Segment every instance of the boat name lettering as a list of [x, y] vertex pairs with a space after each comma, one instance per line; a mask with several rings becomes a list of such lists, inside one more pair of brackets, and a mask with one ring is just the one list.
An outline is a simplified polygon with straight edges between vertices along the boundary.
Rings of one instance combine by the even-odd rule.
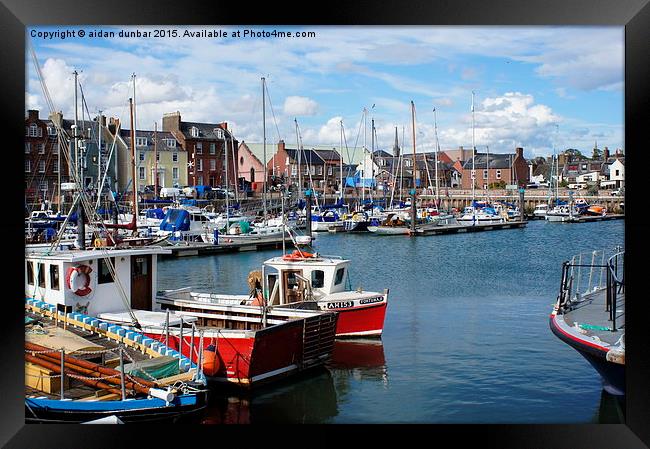
[[335, 302], [331, 302], [327, 304], [327, 308], [329, 309], [344, 308], [348, 308], [353, 307], [354, 303], [351, 301], [339, 301]]
[[383, 301], [383, 297], [376, 297], [372, 298], [362, 299], [358, 302], [360, 302], [360, 304], [369, 304]]

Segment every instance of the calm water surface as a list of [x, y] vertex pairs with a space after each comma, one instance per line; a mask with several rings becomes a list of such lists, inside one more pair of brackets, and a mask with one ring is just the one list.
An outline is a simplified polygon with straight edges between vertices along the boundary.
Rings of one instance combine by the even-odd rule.
[[[525, 229], [414, 238], [409, 237], [319, 233], [313, 247], [322, 254], [339, 255], [351, 260], [351, 286], [378, 291], [391, 289], [383, 337], [378, 341], [338, 342], [329, 368], [276, 384], [245, 397], [215, 393], [203, 423], [249, 423], [272, 422], [297, 423], [565, 423], [620, 422], [613, 399], [602, 393], [601, 379], [584, 358], [550, 333], [548, 320], [559, 286], [562, 262], [580, 252], [605, 249], [624, 244], [624, 224], [623, 220], [576, 224], [530, 222]], [[159, 289], [192, 286], [198, 291], [247, 294], [246, 276], [278, 251], [264, 251], [225, 255], [162, 260], [159, 264]]]

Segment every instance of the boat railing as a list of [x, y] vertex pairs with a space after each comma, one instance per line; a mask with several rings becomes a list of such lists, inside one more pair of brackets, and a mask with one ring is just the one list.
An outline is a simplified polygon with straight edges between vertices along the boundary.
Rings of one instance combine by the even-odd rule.
[[606, 310], [610, 315], [609, 319], [612, 323], [612, 330], [616, 330], [616, 320], [621, 318], [625, 312], [618, 311], [617, 307], [622, 300], [624, 292], [623, 261], [623, 252], [617, 247], [617, 252], [606, 259], [606, 251], [595, 251], [579, 254], [572, 257], [570, 261], [564, 261], [563, 266], [558, 301], [558, 310], [565, 311], [587, 299], [595, 293], [604, 291], [606, 295]]
[[[624, 316], [625, 310], [623, 300], [625, 291], [624, 268], [624, 252], [618, 252], [611, 257], [608, 262], [607, 281], [607, 292], [606, 307], [609, 312], [613, 331], [617, 330], [616, 321]], [[623, 306], [620, 312], [618, 308], [622, 303]]]

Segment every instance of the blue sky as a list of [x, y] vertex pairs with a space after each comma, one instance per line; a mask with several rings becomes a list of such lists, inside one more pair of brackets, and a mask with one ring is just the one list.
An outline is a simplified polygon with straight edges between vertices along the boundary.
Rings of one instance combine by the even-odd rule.
[[[180, 111], [184, 121], [228, 122], [239, 141], [262, 142], [261, 77], [265, 75], [273, 113], [267, 101], [267, 144], [282, 139], [293, 145], [296, 141], [294, 118], [298, 120], [304, 145], [339, 144], [341, 119], [344, 124], [348, 145], [363, 144], [363, 131], [359, 132], [364, 107], [368, 109], [366, 141], [370, 147], [370, 118], [375, 118], [379, 149], [392, 147], [395, 127], [406, 129], [404, 147], [412, 149], [410, 100], [416, 104], [417, 151], [432, 151], [435, 142], [433, 110], [435, 106], [441, 148], [471, 147], [471, 94], [475, 91], [476, 146], [479, 152], [489, 146], [490, 152], [512, 152], [515, 146], [524, 146], [526, 157], [552, 154], [552, 148], [577, 148], [590, 155], [596, 140], [599, 147], [624, 148], [624, 105], [623, 101], [624, 33], [623, 27], [431, 27], [219, 26], [191, 27], [187, 26], [139, 27], [142, 32], [156, 29], [184, 31], [221, 30], [228, 32], [227, 38], [158, 37], [140, 38], [87, 38], [90, 30], [133, 31], [135, 27], [37, 27], [34, 31], [84, 30], [87, 34], [84, 38], [49, 39], [27, 36], [34, 48], [55, 107], [69, 117], [73, 116], [73, 70], [77, 69], [91, 115], [99, 110], [128, 122], [128, 98], [132, 95], [131, 74], [136, 72], [137, 129], [152, 129], [165, 112]], [[46, 117], [46, 103], [31, 60], [27, 52], [28, 85], [25, 108], [39, 108]], [[314, 31], [315, 37], [289, 38], [257, 38], [231, 37], [233, 31], [242, 30]]]

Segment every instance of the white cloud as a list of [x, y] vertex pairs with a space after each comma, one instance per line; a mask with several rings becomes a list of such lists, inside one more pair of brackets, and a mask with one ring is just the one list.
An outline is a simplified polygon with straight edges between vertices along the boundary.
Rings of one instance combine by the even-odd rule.
[[318, 108], [318, 103], [315, 101], [307, 97], [295, 96], [290, 96], [285, 99], [283, 111], [284, 109], [284, 114], [290, 116], [302, 116], [306, 115], [308, 116], [317, 114]]

